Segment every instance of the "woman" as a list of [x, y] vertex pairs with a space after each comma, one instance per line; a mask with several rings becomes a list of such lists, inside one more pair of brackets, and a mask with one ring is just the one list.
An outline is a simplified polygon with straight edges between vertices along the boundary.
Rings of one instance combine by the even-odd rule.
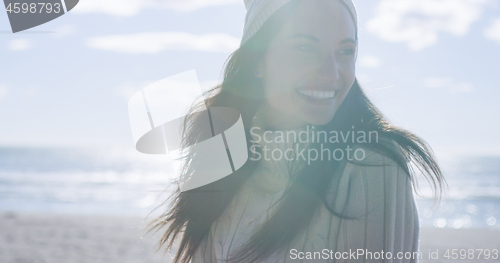
[[[247, 15], [241, 46], [227, 61], [223, 83], [208, 94], [207, 106], [232, 107], [241, 113], [246, 133], [250, 157], [243, 167], [229, 176], [208, 185], [185, 192], [176, 191], [171, 209], [154, 222], [152, 230], [166, 228], [160, 243], [170, 249], [178, 236], [181, 241], [173, 262], [416, 262], [418, 247], [418, 216], [411, 187], [415, 182], [409, 163], [413, 162], [434, 185], [437, 197], [444, 181], [439, 168], [425, 142], [408, 131], [390, 125], [368, 99], [355, 78], [355, 63], [357, 51], [357, 14], [351, 0], [246, 0]], [[190, 144], [196, 142], [202, 131], [196, 112], [202, 105], [192, 108], [193, 113], [187, 120], [185, 143]], [[311, 140], [283, 139], [283, 134], [302, 132], [317, 137]], [[327, 153], [328, 157], [316, 158], [310, 154], [305, 158], [298, 158], [305, 148], [310, 153]], [[196, 161], [190, 161], [182, 174], [189, 174], [196, 169]], [[186, 158], [196, 160], [196, 153], [190, 152]], [[280, 151], [291, 155], [271, 155]]]

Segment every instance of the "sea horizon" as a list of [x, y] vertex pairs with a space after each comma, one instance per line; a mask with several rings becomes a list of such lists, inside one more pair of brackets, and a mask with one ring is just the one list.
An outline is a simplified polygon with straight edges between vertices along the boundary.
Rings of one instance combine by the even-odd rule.
[[[161, 205], [171, 194], [175, 185], [173, 181], [175, 177], [171, 163], [166, 155], [149, 155], [125, 148], [92, 149], [52, 147], [0, 147], [0, 212], [84, 214], [95, 215], [151, 216], [159, 215], [166, 207]], [[471, 228], [500, 229], [500, 157], [495, 155], [473, 155], [469, 156], [459, 155], [438, 156], [438, 159], [449, 187], [439, 205], [434, 205], [431, 189], [425, 179], [418, 175], [420, 196], [414, 195], [418, 208], [421, 227], [440, 228]]]

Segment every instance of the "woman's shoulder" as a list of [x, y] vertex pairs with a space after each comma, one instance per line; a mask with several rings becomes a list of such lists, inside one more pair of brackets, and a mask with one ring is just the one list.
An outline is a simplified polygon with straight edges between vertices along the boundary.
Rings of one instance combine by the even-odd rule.
[[401, 147], [397, 143], [397, 142], [391, 139], [385, 139], [381, 138], [376, 144], [355, 144], [353, 147], [353, 158], [349, 160], [344, 160], [346, 165], [357, 166], [367, 166], [386, 165], [395, 166], [402, 163], [406, 164], [407, 162], [405, 155]]
[[350, 160], [345, 160], [344, 167], [341, 177], [345, 177], [350, 180], [354, 180], [357, 177], [367, 177], [365, 176], [385, 178], [388, 179], [400, 176], [408, 177], [408, 161], [402, 149], [394, 140], [385, 139], [380, 141], [375, 145], [369, 145], [360, 144], [353, 146], [353, 151], [358, 153], [355, 157]]
[[358, 211], [365, 211], [367, 205], [373, 208], [380, 205], [399, 191], [411, 191], [410, 176], [407, 169], [398, 162], [398, 158], [404, 158], [404, 155], [395, 142], [388, 141], [386, 146], [393, 147], [393, 151], [386, 153], [375, 148], [362, 145], [357, 145], [353, 149], [358, 152], [358, 157], [360, 157], [362, 152], [363, 158], [358, 158], [354, 160], [344, 160], [343, 167], [337, 175], [333, 176], [327, 192], [326, 199], [327, 203], [336, 211], [344, 211], [352, 215], [359, 215]]

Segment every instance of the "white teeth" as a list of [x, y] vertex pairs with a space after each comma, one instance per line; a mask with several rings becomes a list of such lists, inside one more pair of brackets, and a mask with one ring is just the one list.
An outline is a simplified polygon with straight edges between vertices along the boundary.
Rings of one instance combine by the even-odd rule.
[[335, 91], [327, 91], [309, 90], [298, 90], [299, 93], [305, 96], [315, 99], [330, 99], [334, 97], [335, 95]]

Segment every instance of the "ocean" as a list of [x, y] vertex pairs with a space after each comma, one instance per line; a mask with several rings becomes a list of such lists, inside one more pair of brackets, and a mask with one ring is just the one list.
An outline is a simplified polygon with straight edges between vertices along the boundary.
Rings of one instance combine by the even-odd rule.
[[[133, 150], [103, 149], [98, 150], [31, 148], [0, 148], [0, 212], [7, 212], [91, 214], [104, 215], [133, 215], [138, 216], [157, 215], [165, 209], [162, 204], [169, 196], [173, 188], [174, 173], [170, 163], [165, 155], [146, 155]], [[420, 196], [416, 196], [421, 227], [452, 228], [477, 228], [500, 229], [500, 157], [490, 156], [462, 156], [449, 155], [437, 156], [448, 184], [448, 190], [438, 206], [433, 203], [430, 187], [424, 178], [418, 178]]]

